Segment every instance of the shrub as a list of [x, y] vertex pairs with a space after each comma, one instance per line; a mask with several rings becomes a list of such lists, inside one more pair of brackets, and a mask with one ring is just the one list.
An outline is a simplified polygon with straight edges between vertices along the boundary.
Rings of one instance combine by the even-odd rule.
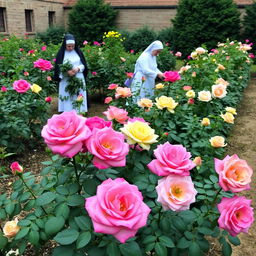
[[36, 38], [40, 39], [43, 42], [48, 45], [51, 43], [53, 44], [57, 44], [61, 43], [61, 42], [63, 38], [64, 33], [65, 35], [65, 29], [63, 27], [59, 27], [55, 26], [57, 27], [50, 27], [44, 32], [40, 32], [36, 34]]
[[213, 48], [219, 42], [225, 41], [227, 38], [234, 39], [238, 39], [239, 33], [239, 12], [235, 4], [232, 0], [181, 0], [178, 7], [176, 17], [172, 20], [173, 24], [174, 50], [182, 52], [185, 56], [189, 54], [193, 48], [205, 43], [208, 48]]
[[113, 29], [115, 24], [115, 20], [117, 13], [109, 4], [105, 4], [103, 0], [79, 0], [75, 6], [72, 9], [69, 16], [69, 29], [71, 33], [75, 35], [77, 41], [81, 44], [84, 40], [91, 41], [101, 41], [104, 31], [109, 31]]
[[165, 28], [159, 31], [158, 34], [158, 40], [159, 40], [166, 44], [169, 44], [172, 49], [173, 41], [173, 28], [171, 27], [169, 28]]

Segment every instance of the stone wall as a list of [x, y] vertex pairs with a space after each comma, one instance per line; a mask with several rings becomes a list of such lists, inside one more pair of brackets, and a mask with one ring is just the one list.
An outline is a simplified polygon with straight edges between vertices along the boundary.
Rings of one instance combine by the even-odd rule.
[[[7, 32], [0, 33], [0, 34], [9, 35], [14, 34], [18, 36], [24, 36], [24, 34], [28, 34], [29, 36], [33, 36], [36, 32], [40, 32], [45, 31], [49, 27], [48, 16], [48, 11], [55, 12], [55, 20], [54, 25], [64, 26], [64, 17], [63, 0], [4, 0], [0, 0], [0, 7], [5, 8], [6, 16]], [[33, 32], [26, 32], [25, 13], [26, 8], [28, 10], [33, 10]]]

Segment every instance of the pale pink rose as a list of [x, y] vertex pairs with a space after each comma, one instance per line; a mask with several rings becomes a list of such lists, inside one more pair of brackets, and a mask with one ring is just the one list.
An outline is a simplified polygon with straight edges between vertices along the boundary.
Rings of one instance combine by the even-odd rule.
[[134, 74], [135, 73], [130, 72], [126, 72], [126, 74], [128, 78], [132, 78]]
[[126, 60], [125, 58], [121, 57], [120, 56], [120, 60], [123, 62], [127, 61]]
[[120, 123], [122, 124], [126, 123], [127, 119], [129, 118], [128, 113], [126, 110], [122, 109], [112, 106], [110, 106], [107, 111], [103, 112], [103, 113], [107, 118], [109, 120], [115, 120]]
[[104, 101], [105, 104], [109, 104], [113, 99], [112, 97], [106, 97]]
[[17, 91], [19, 93], [24, 93], [28, 91], [30, 89], [31, 85], [25, 80], [17, 80], [15, 81], [14, 81], [13, 85], [13, 89]]
[[186, 148], [181, 145], [173, 145], [168, 142], [165, 143], [157, 146], [157, 149], [154, 150], [154, 154], [157, 159], [153, 160], [147, 165], [150, 170], [154, 173], [159, 176], [166, 176], [170, 174], [176, 174], [182, 176], [186, 176], [191, 175], [189, 171], [195, 167], [197, 165], [190, 159], [191, 157], [191, 153], [187, 152]]
[[51, 117], [53, 118], [48, 119], [47, 124], [43, 128], [41, 134], [44, 140], [47, 145], [55, 154], [59, 154], [65, 157], [71, 158], [81, 151], [83, 146], [84, 141], [91, 135], [91, 131], [85, 124], [86, 118], [77, 114], [74, 110], [69, 112], [64, 112], [58, 115], [56, 114]]
[[85, 123], [89, 128], [91, 131], [96, 128], [99, 129], [103, 129], [105, 127], [112, 127], [112, 122], [110, 121], [105, 121], [104, 119], [97, 116], [93, 116], [95, 117], [90, 117], [86, 119]]
[[234, 193], [243, 191], [244, 190], [249, 190], [250, 188], [249, 183], [251, 182], [251, 178], [253, 173], [253, 171], [246, 161], [241, 159], [235, 154], [231, 156], [227, 155], [223, 160], [215, 159], [217, 158], [214, 159], [215, 167], [216, 172], [219, 174], [219, 184], [225, 192], [226, 191], [230, 191]]
[[29, 72], [25, 71], [24, 70], [24, 74], [23, 72], [24, 76], [29, 76]]
[[212, 88], [212, 96], [216, 98], [221, 98], [225, 97], [227, 93], [226, 89], [226, 85], [222, 84], [216, 84], [218, 85], [213, 85]]
[[34, 68], [38, 68], [43, 71], [48, 71], [52, 69], [53, 67], [50, 61], [49, 61], [42, 59], [38, 59], [38, 60], [34, 62]]
[[253, 209], [250, 205], [252, 200], [245, 199], [247, 198], [243, 196], [236, 196], [236, 195], [232, 198], [227, 198], [223, 197], [221, 201], [217, 206], [220, 213], [220, 216], [218, 220], [219, 227], [228, 231], [229, 232], [231, 236], [236, 236], [240, 233], [242, 232], [244, 233], [248, 233], [248, 230], [253, 223], [254, 221], [254, 216]]
[[180, 211], [187, 210], [190, 208], [190, 204], [196, 202], [195, 197], [197, 193], [197, 192], [194, 187], [194, 185], [190, 176], [182, 176], [171, 174], [159, 180], [158, 181], [158, 185], [156, 189], [158, 196], [157, 201], [162, 204], [163, 209], [166, 210]]
[[42, 46], [41, 49], [42, 51], [46, 51], [47, 50], [47, 46]]
[[18, 174], [16, 173], [20, 174], [18, 173], [23, 173], [23, 167], [21, 165], [20, 166], [18, 162], [13, 162], [10, 167], [11, 170], [13, 174]]
[[134, 50], [130, 50], [130, 52], [132, 55], [135, 51]]
[[76, 102], [81, 103], [82, 103], [84, 98], [82, 94], [79, 94], [76, 99]]
[[126, 98], [131, 96], [132, 95], [131, 90], [130, 88], [124, 87], [117, 87], [116, 89], [115, 98], [117, 99], [121, 97], [122, 98]]
[[24, 51], [24, 48], [20, 48], [19, 51], [22, 52]]
[[163, 74], [165, 78], [164, 81], [167, 81], [174, 82], [181, 79], [180, 74], [176, 71], [165, 71], [167, 72], [163, 72], [165, 73]]
[[182, 55], [182, 53], [180, 52], [176, 52], [175, 55], [177, 57], [181, 57]]
[[196, 156], [198, 157], [195, 157], [193, 161], [196, 165], [197, 166], [201, 166], [202, 164], [202, 158], [200, 156]]
[[212, 97], [211, 96], [211, 92], [209, 91], [204, 90], [199, 92], [198, 93], [198, 97], [199, 101], [207, 102], [211, 101]]
[[2, 86], [1, 89], [2, 92], [7, 92], [7, 88], [4, 86]]
[[101, 129], [93, 129], [90, 138], [86, 142], [86, 147], [89, 152], [94, 156], [93, 163], [96, 167], [100, 169], [104, 169], [112, 167], [122, 167], [126, 165], [126, 156], [129, 152], [129, 145], [125, 141], [125, 136], [121, 133], [114, 130], [110, 127], [105, 127]]
[[139, 228], [140, 228], [146, 225], [148, 216], [150, 212], [150, 208], [143, 202], [143, 198], [141, 193], [136, 186], [130, 184], [122, 178], [118, 178], [114, 180], [109, 178], [97, 187], [97, 195], [84, 199], [86, 200], [85, 207], [92, 220], [95, 232], [100, 233], [113, 235], [118, 240], [122, 243], [125, 243], [127, 239], [135, 236]]
[[87, 45], [88, 43], [89, 42], [85, 40], [83, 43], [83, 45]]
[[51, 97], [46, 97], [45, 99], [46, 100], [44, 101], [49, 103], [53, 100], [52, 99]]
[[188, 91], [192, 89], [192, 87], [190, 86], [183, 86], [183, 90], [186, 91]]
[[143, 122], [149, 125], [151, 124], [147, 122], [143, 119], [145, 118], [137, 117], [132, 117], [134, 118], [129, 118], [128, 121], [132, 123], [133, 122], [138, 121]]
[[52, 81], [52, 77], [51, 76], [47, 76], [47, 80], [50, 81]]
[[113, 90], [117, 88], [119, 86], [116, 84], [110, 84], [108, 87], [109, 90]]

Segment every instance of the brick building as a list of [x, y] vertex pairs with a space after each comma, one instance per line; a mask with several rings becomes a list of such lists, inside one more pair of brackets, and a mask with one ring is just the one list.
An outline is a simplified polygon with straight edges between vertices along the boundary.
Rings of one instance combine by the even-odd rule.
[[[45, 31], [49, 26], [56, 25], [67, 27], [68, 14], [72, 7], [76, 2], [76, 0], [0, 0], [0, 34], [6, 35], [15, 34], [22, 37], [25, 33], [32, 36], [37, 32]], [[105, 0], [105, 2], [110, 4], [114, 9], [118, 10], [117, 25], [119, 29], [134, 30], [146, 25], [155, 30], [162, 29], [171, 25], [171, 18], [175, 18], [178, 0]], [[254, 0], [234, 0], [238, 6], [239, 10], [243, 13], [246, 6], [252, 4]]]

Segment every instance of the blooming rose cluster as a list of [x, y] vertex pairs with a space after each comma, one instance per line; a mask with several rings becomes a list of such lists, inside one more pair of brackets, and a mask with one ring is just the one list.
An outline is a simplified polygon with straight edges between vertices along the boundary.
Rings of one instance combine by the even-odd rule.
[[43, 71], [48, 71], [52, 69], [53, 67], [50, 61], [49, 61], [42, 59], [38, 59], [38, 60], [34, 62], [34, 68], [38, 68]]

